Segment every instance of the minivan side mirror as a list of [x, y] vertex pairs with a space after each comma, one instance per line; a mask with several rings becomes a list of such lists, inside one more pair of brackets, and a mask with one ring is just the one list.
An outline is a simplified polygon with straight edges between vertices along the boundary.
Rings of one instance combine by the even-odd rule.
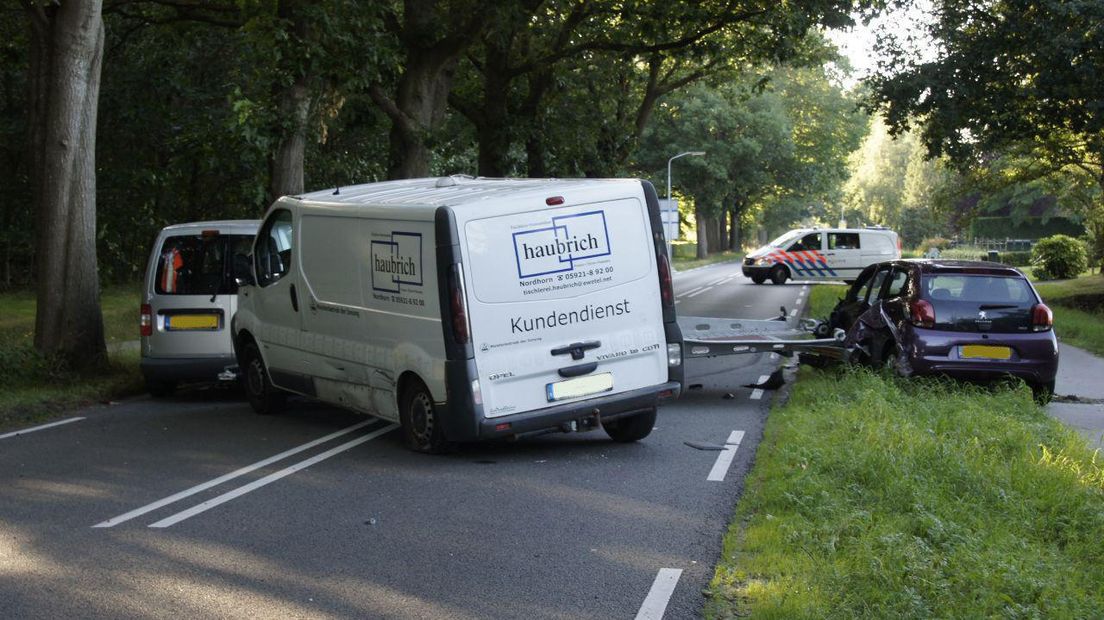
[[252, 270], [252, 259], [251, 255], [239, 254], [234, 255], [233, 259], [232, 270], [234, 280], [238, 286], [255, 285], [256, 283]]

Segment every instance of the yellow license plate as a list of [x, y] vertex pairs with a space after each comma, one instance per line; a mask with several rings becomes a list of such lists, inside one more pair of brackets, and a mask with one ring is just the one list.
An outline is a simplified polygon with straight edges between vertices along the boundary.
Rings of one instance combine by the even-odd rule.
[[546, 395], [549, 402], [570, 398], [580, 397], [612, 390], [613, 386], [613, 380], [611, 372], [596, 375], [586, 376], [548, 384], [546, 386]]
[[180, 315], [169, 315], [165, 317], [165, 329], [171, 331], [198, 330], [214, 330], [219, 328], [219, 319], [218, 315], [212, 314], [182, 314]]
[[961, 351], [961, 358], [975, 358], [988, 359], [1007, 360], [1011, 358], [1011, 348], [1002, 346], [970, 345], [963, 345]]

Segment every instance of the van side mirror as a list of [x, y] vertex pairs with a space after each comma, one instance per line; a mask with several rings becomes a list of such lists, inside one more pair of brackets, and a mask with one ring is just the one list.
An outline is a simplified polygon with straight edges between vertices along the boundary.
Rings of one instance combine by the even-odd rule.
[[234, 254], [232, 266], [232, 273], [237, 286], [254, 285], [257, 284], [252, 271], [252, 259], [251, 255], [239, 254]]

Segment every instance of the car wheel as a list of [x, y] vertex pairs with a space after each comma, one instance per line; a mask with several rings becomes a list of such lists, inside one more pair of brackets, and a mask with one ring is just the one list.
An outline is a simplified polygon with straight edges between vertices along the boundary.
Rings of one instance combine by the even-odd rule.
[[242, 353], [243, 384], [245, 389], [247, 399], [256, 413], [263, 415], [270, 415], [281, 411], [286, 401], [286, 393], [272, 385], [268, 372], [256, 344], [251, 342], [244, 346]]
[[176, 381], [160, 380], [154, 380], [146, 379], [145, 384], [146, 389], [154, 398], [163, 398], [171, 396], [175, 392], [177, 385]]
[[1031, 386], [1033, 396], [1036, 402], [1041, 405], [1044, 405], [1050, 402], [1054, 394], [1055, 386], [1055, 379], [1048, 382], [1032, 383]]
[[656, 409], [652, 408], [647, 411], [630, 416], [616, 419], [608, 422], [602, 421], [603, 430], [616, 442], [625, 443], [635, 442], [648, 436], [654, 427], [656, 419]]
[[445, 439], [434, 402], [427, 388], [418, 380], [404, 391], [400, 405], [400, 420], [406, 445], [413, 451], [434, 454], [440, 454], [448, 451], [452, 446]]
[[766, 279], [766, 276], [761, 275], [757, 275], [751, 277], [752, 282], [757, 285], [760, 285], [764, 283]]
[[785, 283], [789, 277], [789, 273], [786, 267], [782, 265], [777, 265], [770, 270], [770, 278], [773, 284], [780, 285]]
[[891, 341], [887, 341], [883, 348], [881, 359], [882, 367], [900, 377], [907, 377], [912, 374], [907, 362], [901, 360], [901, 351], [895, 342]]

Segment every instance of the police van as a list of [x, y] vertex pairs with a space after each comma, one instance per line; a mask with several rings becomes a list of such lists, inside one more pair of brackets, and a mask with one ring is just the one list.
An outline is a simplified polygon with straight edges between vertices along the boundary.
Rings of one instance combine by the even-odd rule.
[[901, 242], [896, 232], [882, 227], [871, 227], [860, 229], [796, 229], [788, 232], [746, 256], [742, 266], [742, 273], [756, 284], [761, 284], [769, 278], [773, 284], [783, 284], [789, 279], [814, 281], [829, 280], [853, 281], [863, 269], [874, 263], [899, 259], [901, 255]]
[[248, 398], [259, 414], [281, 408], [286, 393], [300, 394], [400, 423], [408, 446], [417, 451], [440, 452], [456, 442], [602, 428], [616, 441], [636, 441], [651, 433], [660, 401], [679, 396], [682, 379], [681, 334], [675, 320], [672, 283], [654, 187], [643, 180], [553, 180], [448, 177], [375, 183], [281, 198], [269, 209], [252, 248], [252, 273], [242, 288], [232, 330]]

